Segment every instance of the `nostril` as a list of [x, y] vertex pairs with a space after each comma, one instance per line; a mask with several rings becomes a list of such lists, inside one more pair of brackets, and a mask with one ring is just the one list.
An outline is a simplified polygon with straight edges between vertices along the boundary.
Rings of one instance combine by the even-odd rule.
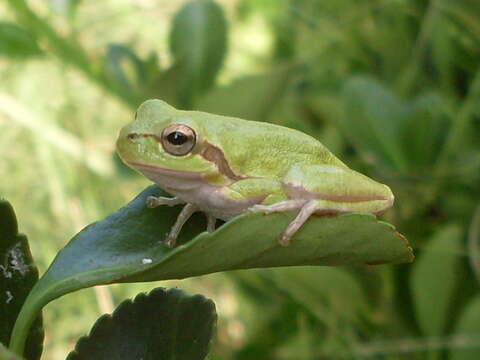
[[127, 139], [132, 140], [133, 140], [139, 137], [139, 134], [135, 133], [130, 133], [127, 135]]

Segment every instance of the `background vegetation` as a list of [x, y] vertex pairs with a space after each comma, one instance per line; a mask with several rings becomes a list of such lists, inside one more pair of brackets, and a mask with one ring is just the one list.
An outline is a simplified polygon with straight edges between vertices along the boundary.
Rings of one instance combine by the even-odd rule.
[[[413, 243], [418, 260], [410, 265], [355, 268], [300, 268], [229, 272], [160, 285], [201, 293], [214, 300], [220, 315], [217, 340], [209, 359], [311, 359], [336, 358], [417, 359], [477, 359], [480, 354], [480, 95], [480, 3], [475, 0], [225, 0], [221, 1], [109, 0], [98, 2], [75, 0], [5, 0], [0, 5], [0, 195], [10, 200], [16, 209], [21, 231], [29, 235], [32, 251], [42, 273], [65, 242], [86, 224], [104, 217], [141, 191], [149, 182], [124, 167], [114, 155], [114, 144], [119, 128], [131, 120], [136, 106], [146, 98], [162, 98], [183, 109], [191, 108], [294, 127], [312, 134], [352, 167], [390, 185], [396, 195], [396, 207], [385, 215]], [[109, 286], [84, 290], [53, 302], [45, 309], [46, 339], [45, 359], [62, 359], [98, 316], [126, 298], [159, 285], [152, 283]]]

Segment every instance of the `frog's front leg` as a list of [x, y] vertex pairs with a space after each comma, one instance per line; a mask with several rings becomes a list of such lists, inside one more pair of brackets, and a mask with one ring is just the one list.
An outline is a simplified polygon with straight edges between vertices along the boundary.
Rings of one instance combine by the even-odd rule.
[[[166, 246], [173, 248], [176, 244], [176, 240], [183, 226], [190, 217], [194, 213], [200, 209], [196, 206], [186, 202], [177, 197], [169, 198], [165, 197], [161, 197], [149, 196], [146, 201], [147, 207], [152, 208], [164, 205], [170, 206], [174, 206], [180, 204], [187, 204], [182, 210], [178, 216], [175, 223], [166, 238], [165, 241]], [[211, 215], [206, 213], [207, 219], [207, 231], [212, 232], [215, 230], [216, 218]]]
[[165, 241], [166, 246], [172, 248], [174, 247], [179, 234], [183, 226], [186, 222], [193, 214], [200, 209], [195, 205], [188, 202], [183, 208], [177, 218], [175, 223], [166, 238]]

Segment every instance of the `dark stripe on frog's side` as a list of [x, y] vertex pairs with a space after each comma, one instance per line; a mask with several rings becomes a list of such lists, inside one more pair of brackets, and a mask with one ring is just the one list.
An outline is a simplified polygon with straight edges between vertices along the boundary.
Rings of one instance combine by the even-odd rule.
[[230, 179], [236, 181], [248, 178], [247, 176], [239, 175], [235, 174], [229, 165], [224, 155], [222, 150], [206, 141], [202, 145], [203, 149], [200, 151], [200, 155], [206, 160], [215, 163], [220, 173]]

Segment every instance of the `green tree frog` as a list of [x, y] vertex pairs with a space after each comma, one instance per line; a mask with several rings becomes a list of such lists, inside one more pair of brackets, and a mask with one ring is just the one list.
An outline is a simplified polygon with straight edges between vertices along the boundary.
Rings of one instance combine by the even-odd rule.
[[151, 207], [185, 204], [165, 241], [167, 246], [173, 247], [181, 228], [194, 212], [201, 211], [207, 214], [207, 231], [214, 231], [216, 219], [228, 220], [247, 211], [268, 214], [277, 212], [298, 211], [297, 215], [279, 237], [279, 244], [285, 246], [289, 244], [293, 236], [311, 215], [328, 215], [353, 212], [380, 214], [392, 206], [394, 197], [389, 187], [373, 180], [349, 168], [314, 138], [299, 131], [268, 123], [258, 122], [194, 111], [181, 111], [160, 100], [146, 100], [137, 110], [134, 121], [122, 129], [117, 140], [117, 152], [125, 163], [159, 185], [174, 197], [148, 197], [146, 206]]

